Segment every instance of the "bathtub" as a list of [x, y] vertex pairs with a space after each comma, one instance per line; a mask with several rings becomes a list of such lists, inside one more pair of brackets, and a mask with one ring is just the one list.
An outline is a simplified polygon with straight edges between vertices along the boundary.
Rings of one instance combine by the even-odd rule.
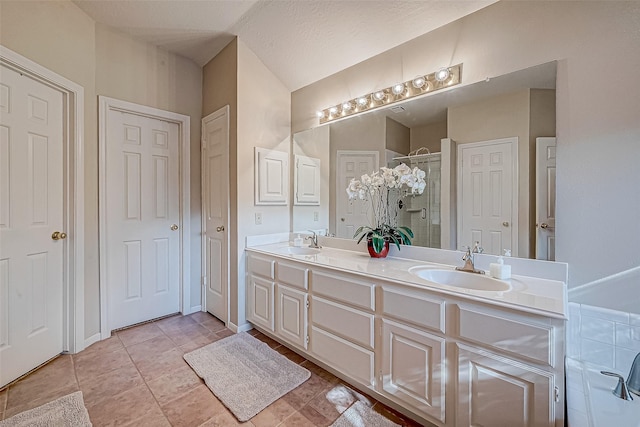
[[[632, 394], [634, 401], [625, 401], [613, 395], [612, 391], [618, 383], [618, 379], [600, 374], [600, 369], [573, 359], [567, 359], [568, 415], [568, 427], [640, 427], [640, 396]], [[580, 380], [582, 384], [582, 390], [580, 390]]]

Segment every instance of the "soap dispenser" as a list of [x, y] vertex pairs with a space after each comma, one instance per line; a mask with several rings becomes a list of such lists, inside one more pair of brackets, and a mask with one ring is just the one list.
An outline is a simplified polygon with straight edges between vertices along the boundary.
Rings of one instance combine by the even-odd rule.
[[[497, 262], [490, 264], [490, 275], [497, 279], [505, 280], [511, 278], [511, 266], [504, 263], [503, 256], [499, 256]], [[504, 256], [511, 256], [510, 250], [506, 249], [504, 251]]]
[[298, 235], [297, 233], [296, 239], [295, 237], [293, 241], [293, 246], [296, 247], [302, 247], [303, 245], [303, 240], [299, 233]]

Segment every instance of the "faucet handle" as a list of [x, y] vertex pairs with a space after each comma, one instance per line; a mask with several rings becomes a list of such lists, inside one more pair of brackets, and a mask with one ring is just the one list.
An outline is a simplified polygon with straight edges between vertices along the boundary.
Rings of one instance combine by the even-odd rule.
[[634, 399], [630, 394], [623, 376], [613, 372], [601, 371], [600, 373], [604, 375], [615, 377], [618, 379], [618, 383], [615, 388], [612, 392], [615, 396], [625, 400], [630, 401]]
[[473, 252], [478, 253], [483, 253], [484, 251], [484, 249], [480, 246], [480, 242], [478, 241], [476, 241], [474, 245]]

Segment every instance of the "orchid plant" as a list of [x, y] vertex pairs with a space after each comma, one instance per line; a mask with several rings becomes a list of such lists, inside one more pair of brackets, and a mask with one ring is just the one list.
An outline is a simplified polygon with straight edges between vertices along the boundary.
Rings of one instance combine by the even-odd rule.
[[352, 179], [346, 190], [350, 201], [357, 200], [369, 200], [371, 204], [373, 221], [372, 225], [359, 227], [354, 235], [359, 244], [364, 238], [370, 241], [376, 253], [380, 253], [385, 246], [385, 242], [394, 243], [400, 250], [400, 244], [410, 245], [414, 235], [410, 228], [405, 226], [398, 226], [397, 221], [400, 202], [403, 198], [422, 194], [426, 186], [425, 177], [425, 172], [417, 167], [411, 168], [402, 162], [401, 164], [393, 168], [382, 167], [371, 175], [365, 174], [361, 176], [360, 180]]

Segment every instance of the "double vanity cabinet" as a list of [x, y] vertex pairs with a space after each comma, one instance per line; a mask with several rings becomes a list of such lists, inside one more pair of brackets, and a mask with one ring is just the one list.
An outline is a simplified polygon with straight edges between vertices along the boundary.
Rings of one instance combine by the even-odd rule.
[[[441, 291], [437, 287], [395, 279], [394, 259], [368, 260], [361, 254], [329, 249], [321, 255], [294, 256], [247, 248], [247, 320], [257, 328], [310, 359], [319, 362], [346, 381], [418, 420], [440, 426], [564, 426], [564, 320], [562, 315], [533, 312], [497, 303], [478, 295]], [[388, 277], [367, 274], [361, 265], [387, 263]], [[347, 268], [349, 257], [356, 257], [353, 270]]]

